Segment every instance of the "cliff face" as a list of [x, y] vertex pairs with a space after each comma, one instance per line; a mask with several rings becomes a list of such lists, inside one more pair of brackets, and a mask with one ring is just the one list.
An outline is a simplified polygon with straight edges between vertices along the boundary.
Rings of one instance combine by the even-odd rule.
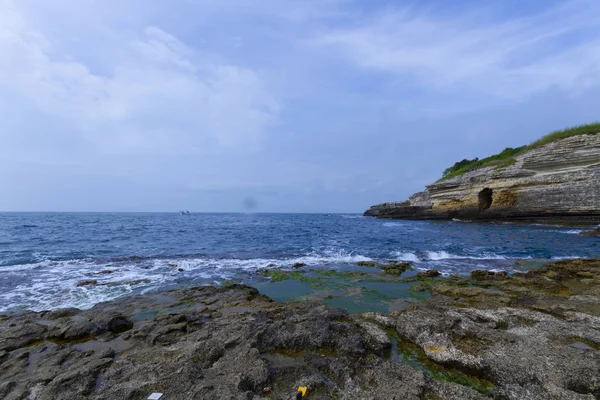
[[412, 195], [408, 201], [383, 203], [371, 207], [364, 215], [382, 218], [415, 219], [472, 219], [493, 220], [558, 221], [578, 223], [600, 223], [600, 134], [574, 136], [553, 142], [517, 156], [515, 164], [502, 168], [490, 167], [478, 169], [453, 178], [437, 182], [428, 186], [425, 191]]

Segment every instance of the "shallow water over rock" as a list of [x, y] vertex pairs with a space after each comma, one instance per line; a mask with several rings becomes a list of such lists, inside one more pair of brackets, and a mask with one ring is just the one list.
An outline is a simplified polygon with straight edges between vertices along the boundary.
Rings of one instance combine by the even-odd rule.
[[88, 308], [99, 302], [125, 295], [189, 285], [224, 283], [228, 281], [253, 279], [258, 269], [268, 267], [292, 268], [295, 264], [313, 268], [343, 271], [357, 267], [356, 263], [375, 261], [381, 264], [410, 260], [417, 270], [437, 269], [444, 274], [469, 274], [473, 269], [508, 270], [528, 269], [529, 265], [514, 266], [514, 259], [544, 260], [567, 257], [592, 257], [600, 255], [600, 242], [597, 237], [577, 235], [584, 228], [486, 223], [414, 221], [387, 221], [346, 214], [193, 214], [184, 216], [173, 213], [140, 214], [132, 213], [0, 213], [0, 310], [40, 310], [64, 307]]

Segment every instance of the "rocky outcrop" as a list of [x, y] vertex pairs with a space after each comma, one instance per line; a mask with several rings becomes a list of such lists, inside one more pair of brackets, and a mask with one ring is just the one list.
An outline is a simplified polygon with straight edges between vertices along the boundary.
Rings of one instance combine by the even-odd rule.
[[557, 262], [531, 272], [511, 275], [477, 272], [474, 279], [453, 277], [426, 283], [432, 296], [428, 302], [386, 315], [371, 312], [353, 315], [317, 302], [276, 303], [245, 285], [179, 289], [123, 298], [98, 305], [87, 311], [73, 309], [0, 315], [0, 399], [147, 399], [152, 392], [164, 393], [167, 399], [296, 399], [298, 386], [308, 387], [308, 399], [487, 399], [592, 399], [600, 397], [600, 260], [573, 260]]
[[99, 304], [87, 311], [72, 309], [47, 312], [0, 315], [0, 398], [8, 400], [25, 399], [43, 400], [58, 399], [147, 399], [152, 392], [164, 393], [167, 399], [296, 399], [298, 386], [307, 386], [309, 399], [394, 399], [448, 398], [444, 393], [453, 393], [461, 399], [485, 399], [483, 395], [467, 386], [433, 379], [419, 370], [393, 362], [387, 357], [391, 344], [386, 332], [374, 324], [351, 318], [345, 310], [330, 308], [319, 302], [275, 303], [249, 286], [235, 285], [224, 288], [204, 287], [147, 294]]
[[450, 179], [442, 180], [428, 186], [425, 191], [417, 193], [404, 202], [388, 202], [373, 206], [363, 214], [383, 218], [414, 219], [449, 219], [514, 220], [543, 222], [548, 221], [561, 221], [577, 223], [600, 223], [600, 134], [575, 136], [555, 141], [517, 156], [513, 165], [481, 168]]

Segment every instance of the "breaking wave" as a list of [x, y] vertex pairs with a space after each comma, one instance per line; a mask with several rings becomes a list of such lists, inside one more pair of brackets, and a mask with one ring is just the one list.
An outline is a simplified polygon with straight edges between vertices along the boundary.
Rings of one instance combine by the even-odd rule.
[[[271, 267], [291, 268], [295, 264], [304, 264], [308, 266], [323, 266], [341, 264], [352, 264], [362, 261], [373, 261], [369, 257], [342, 250], [331, 249], [285, 259], [267, 258], [244, 259], [195, 257], [187, 258], [181, 256], [157, 258], [143, 257], [119, 257], [108, 260], [82, 259], [59, 261], [45, 261], [29, 264], [0, 267], [0, 281], [9, 279], [17, 284], [8, 292], [0, 293], [0, 311], [20, 309], [28, 309], [36, 311], [66, 307], [89, 308], [99, 302], [106, 301], [138, 291], [155, 289], [184, 283], [207, 284], [217, 283], [246, 276], [260, 268]], [[85, 280], [88, 284], [82, 285]]]

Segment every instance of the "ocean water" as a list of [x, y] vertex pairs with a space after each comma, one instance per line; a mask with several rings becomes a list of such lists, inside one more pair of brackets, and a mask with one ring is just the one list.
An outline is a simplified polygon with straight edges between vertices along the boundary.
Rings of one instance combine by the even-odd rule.
[[[41, 310], [68, 307], [88, 308], [97, 303], [128, 294], [192, 284], [219, 284], [232, 279], [252, 279], [258, 269], [272, 264], [287, 268], [296, 263], [304, 263], [311, 267], [338, 269], [360, 261], [379, 261], [402, 260], [413, 261], [417, 270], [435, 268], [446, 274], [467, 274], [474, 269], [515, 270], [514, 259], [553, 259], [600, 256], [600, 241], [596, 238], [577, 235], [583, 228], [502, 223], [474, 223], [458, 221], [407, 221], [385, 220], [346, 214], [201, 214], [181, 215], [173, 213], [0, 213], [0, 311], [15, 310]], [[76, 286], [81, 280], [96, 280], [98, 285]]]

